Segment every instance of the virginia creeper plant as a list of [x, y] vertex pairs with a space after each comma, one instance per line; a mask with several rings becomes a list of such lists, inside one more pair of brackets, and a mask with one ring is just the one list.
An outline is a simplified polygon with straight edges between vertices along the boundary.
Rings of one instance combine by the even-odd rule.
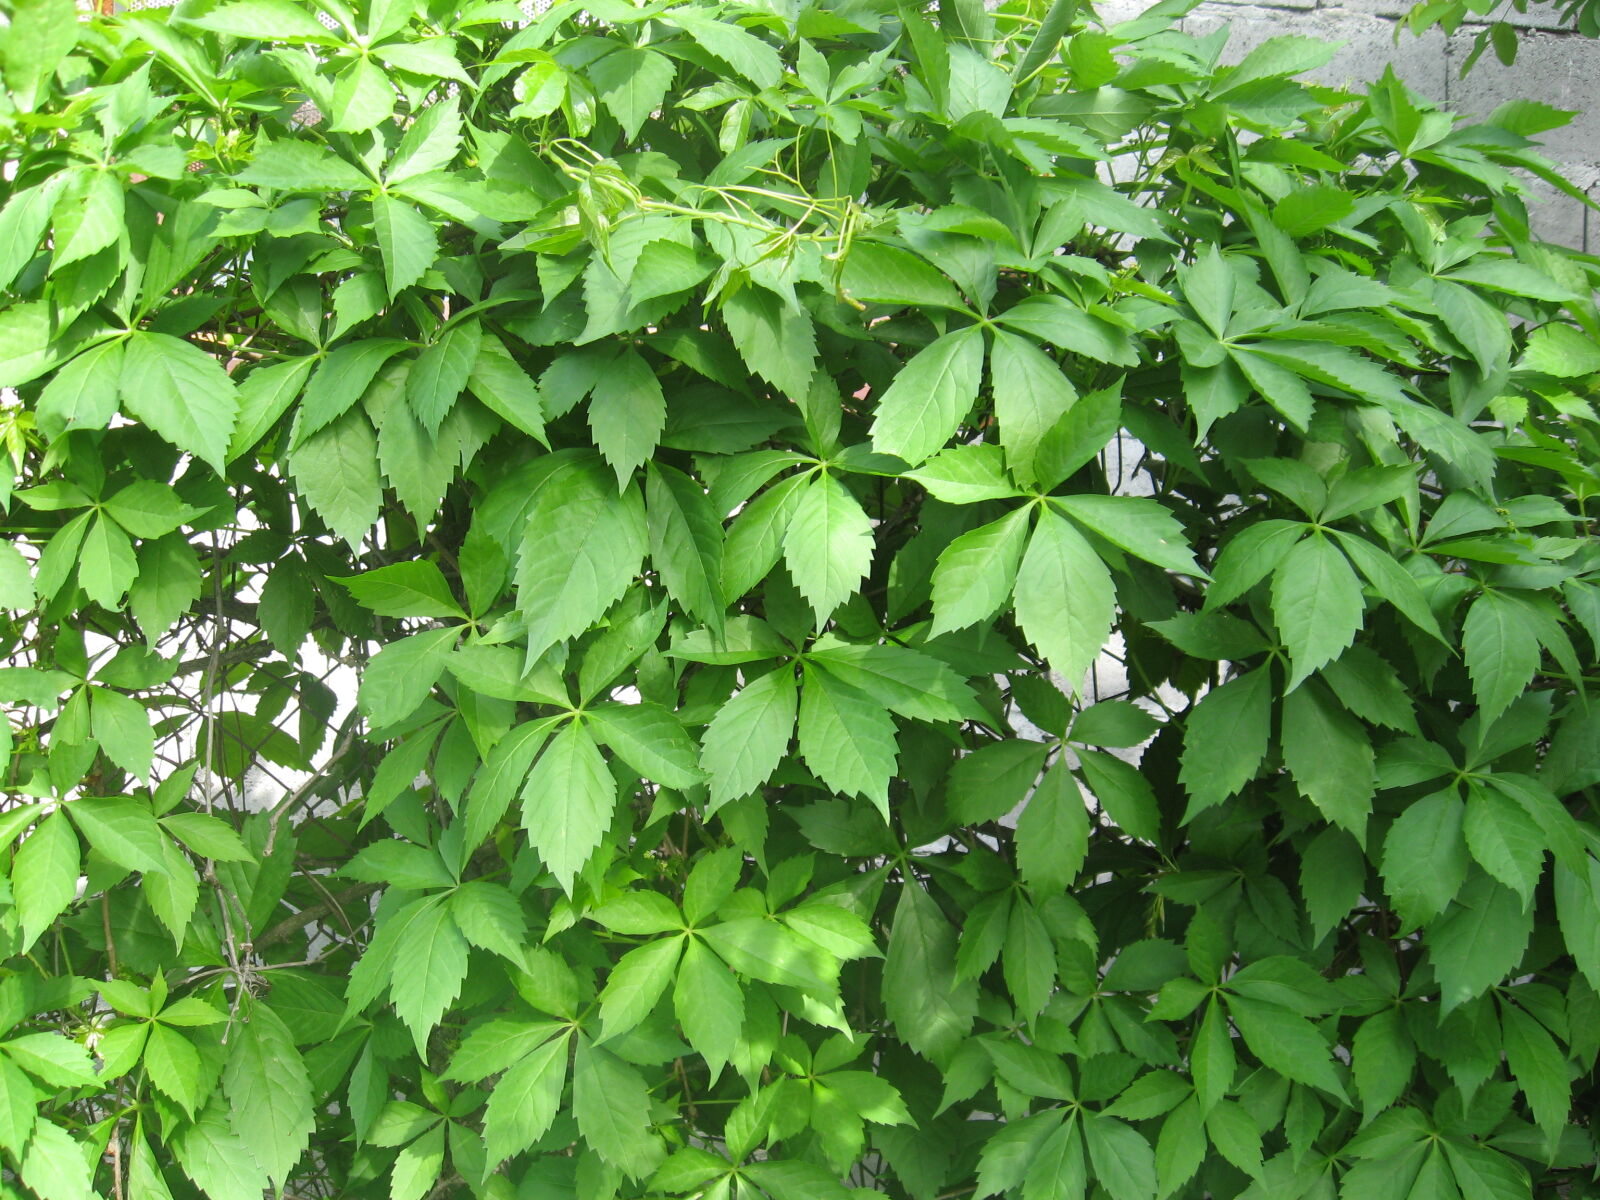
[[0, 319], [4, 796], [0, 804], [0, 1195], [72, 1200], [537, 1198], [1499, 1200], [1593, 1195], [1600, 1011], [1600, 553], [1594, 540], [1600, 262], [1530, 236], [1525, 180], [1565, 187], [1535, 145], [1567, 116], [1530, 101], [1457, 118], [1388, 78], [1356, 92], [1303, 83], [1332, 48], [1290, 36], [1239, 55], [1177, 29], [1183, 2], [1110, 27], [1074, 3], [569, 1], [531, 19], [505, 0], [186, 0], [170, 10], [81, 17], [70, 0], [12, 0], [0, 50]]

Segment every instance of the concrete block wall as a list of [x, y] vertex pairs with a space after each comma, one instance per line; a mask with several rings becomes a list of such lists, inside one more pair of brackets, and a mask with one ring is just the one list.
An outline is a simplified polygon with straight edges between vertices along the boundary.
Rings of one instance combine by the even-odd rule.
[[[1525, 16], [1508, 11], [1507, 19], [1521, 27], [1519, 53], [1514, 66], [1506, 67], [1488, 50], [1464, 78], [1460, 72], [1479, 26], [1466, 26], [1450, 37], [1435, 29], [1419, 37], [1397, 27], [1411, 6], [1410, 0], [1206, 0], [1181, 23], [1186, 30], [1202, 35], [1227, 25], [1231, 32], [1226, 58], [1235, 61], [1268, 37], [1299, 33], [1343, 44], [1333, 60], [1315, 76], [1331, 85], [1356, 85], [1376, 80], [1390, 63], [1407, 86], [1448, 109], [1466, 115], [1486, 116], [1509, 99], [1531, 99], [1577, 113], [1570, 125], [1541, 135], [1544, 154], [1559, 164], [1565, 177], [1600, 202], [1600, 41], [1560, 30], [1550, 5], [1538, 5]], [[1545, 238], [1600, 255], [1600, 214], [1538, 182], [1530, 187], [1530, 210], [1535, 229]], [[1140, 0], [1099, 0], [1095, 9], [1107, 23], [1130, 18], [1149, 6]]]

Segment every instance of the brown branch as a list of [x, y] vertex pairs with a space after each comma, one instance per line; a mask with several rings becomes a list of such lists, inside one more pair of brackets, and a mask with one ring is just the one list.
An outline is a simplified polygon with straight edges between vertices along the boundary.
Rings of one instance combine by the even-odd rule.
[[253, 940], [252, 949], [257, 953], [292, 936], [307, 926], [343, 908], [346, 904], [362, 898], [379, 889], [383, 885], [376, 883], [360, 883], [328, 894], [328, 899], [310, 905], [274, 923]]

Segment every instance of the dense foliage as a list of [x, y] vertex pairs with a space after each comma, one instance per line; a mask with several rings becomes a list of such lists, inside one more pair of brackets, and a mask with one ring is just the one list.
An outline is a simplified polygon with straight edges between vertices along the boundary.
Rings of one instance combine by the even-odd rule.
[[8, 737], [0, 926], [0, 1193], [44, 1200], [299, 1197], [1022, 1197], [1491, 1200], [1593, 1194], [1600, 965], [1597, 469], [1598, 262], [1530, 239], [1520, 178], [1556, 179], [1529, 140], [1562, 116], [1526, 101], [1462, 122], [1386, 79], [1359, 96], [1296, 83], [1330, 48], [1281, 37], [1222, 67], [1225, 37], [1182, 34], [1175, 3], [1108, 30], [1077, 6], [949, 0], [931, 13], [873, 0], [725, 4], [572, 0], [529, 22], [508, 2], [228, 0], [78, 23], [70, 0], [15, 0], [5, 31], [0, 346], [7, 513], [0, 563]]

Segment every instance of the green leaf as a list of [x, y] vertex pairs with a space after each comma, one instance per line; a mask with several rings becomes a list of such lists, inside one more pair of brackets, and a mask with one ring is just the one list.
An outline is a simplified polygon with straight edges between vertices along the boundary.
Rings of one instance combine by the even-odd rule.
[[87, 259], [115, 243], [124, 226], [126, 203], [122, 185], [117, 176], [103, 169], [86, 169], [70, 174], [52, 213], [53, 252], [51, 267], [52, 274], [60, 273], [63, 267]]
[[1240, 791], [1257, 773], [1267, 752], [1271, 723], [1270, 672], [1260, 669], [1238, 676], [1207, 693], [1186, 717], [1180, 779], [1190, 796], [1186, 822], [1198, 812], [1219, 804]]
[[1073, 777], [1063, 764], [1058, 763], [1047, 772], [1030, 798], [1018, 821], [1016, 831], [1018, 868], [1029, 887], [1042, 896], [1068, 889], [1081, 869], [1087, 854], [1089, 829], [1087, 809]]
[[1472, 999], [1508, 976], [1520, 962], [1533, 928], [1533, 911], [1514, 892], [1481, 874], [1471, 876], [1451, 907], [1427, 929], [1424, 940], [1440, 986], [1442, 1009], [1446, 1012]]
[[430, 560], [414, 560], [398, 563], [338, 580], [362, 606], [381, 616], [408, 618], [423, 617], [464, 619], [465, 615], [451, 594], [448, 584], [438, 566]]
[[983, 346], [981, 327], [971, 326], [941, 337], [911, 359], [899, 372], [879, 401], [871, 432], [874, 449], [898, 456], [914, 466], [929, 458], [951, 438], [976, 399], [981, 381]]
[[363, 133], [393, 116], [395, 104], [395, 91], [387, 76], [369, 57], [361, 56], [349, 64], [335, 79], [331, 97], [329, 129], [337, 132]]
[[0, 49], [0, 62], [3, 66], [8, 90], [18, 108], [24, 112], [35, 111], [42, 94], [48, 87], [59, 66], [77, 43], [80, 27], [80, 17], [74, 5], [65, 0], [20, 0], [13, 9], [7, 35]]
[[1526, 905], [1530, 903], [1543, 871], [1545, 840], [1526, 812], [1512, 799], [1493, 789], [1468, 784], [1463, 831], [1469, 851], [1486, 872], [1518, 894]]
[[636, 947], [622, 956], [612, 968], [599, 998], [603, 1040], [612, 1039], [637, 1027], [648, 1017], [674, 978], [684, 942], [683, 937], [670, 937], [655, 940]]
[[294, 402], [317, 360], [311, 356], [305, 356], [254, 369], [246, 375], [238, 390], [240, 409], [237, 421], [229, 442], [228, 457], [230, 462], [242, 456], [258, 443]]
[[1183, 1102], [1164, 1121], [1158, 1138], [1155, 1155], [1158, 1180], [1157, 1195], [1163, 1198], [1173, 1193], [1192, 1177], [1204, 1161], [1208, 1146], [1199, 1104], [1192, 1099]]
[[1000, 437], [1010, 469], [1019, 481], [1028, 485], [1036, 482], [1035, 459], [1045, 435], [1074, 406], [1078, 395], [1058, 364], [1024, 337], [997, 331], [990, 356], [991, 381], [995, 400], [995, 414], [1000, 423]]
[[570, 890], [573, 879], [602, 841], [611, 824], [616, 802], [616, 784], [589, 730], [573, 721], [552, 739], [534, 767], [522, 789], [522, 822], [538, 854], [564, 889]]
[[902, 888], [891, 928], [883, 974], [883, 1002], [898, 1037], [919, 1053], [936, 1062], [946, 1062], [970, 1030], [978, 1008], [977, 982], [957, 980], [955, 969], [956, 936], [935, 902], [919, 885], [911, 884]]
[[894, 773], [898, 750], [892, 718], [871, 697], [825, 672], [807, 667], [798, 712], [799, 749], [808, 766], [833, 791], [847, 795], [859, 794], [871, 800], [887, 821], [889, 817], [888, 784]]
[[807, 660], [846, 684], [873, 697], [879, 704], [905, 717], [936, 722], [986, 718], [971, 689], [951, 667], [931, 655], [894, 644], [857, 644], [818, 639], [807, 654]]
[[1401, 1096], [1410, 1082], [1416, 1065], [1416, 1049], [1402, 1021], [1400, 1010], [1391, 1008], [1379, 1012], [1363, 1020], [1352, 1041], [1352, 1066], [1357, 1093], [1369, 1117], [1389, 1107]]
[[377, 521], [382, 504], [382, 487], [378, 472], [378, 445], [372, 428], [363, 414], [353, 410], [307, 439], [290, 457], [290, 469], [307, 502], [335, 534], [355, 549]]
[[1063, 1111], [1052, 1108], [1017, 1120], [992, 1123], [998, 1130], [985, 1141], [979, 1164], [975, 1197], [998, 1195], [1020, 1185], [1043, 1156], [1045, 1148], [1060, 1129], [1069, 1127], [1072, 1136], [1076, 1136], [1076, 1128], [1063, 1125]]
[[1209, 1002], [1190, 1049], [1190, 1066], [1201, 1116], [1210, 1111], [1226, 1092], [1231, 1091], [1237, 1068], [1236, 1054], [1222, 1000], [1214, 996]]
[[509, 424], [545, 444], [543, 401], [533, 380], [505, 347], [503, 342], [492, 334], [484, 332], [466, 384], [487, 408]]
[[482, 327], [477, 321], [468, 321], [450, 327], [435, 341], [421, 352], [406, 375], [406, 398], [409, 408], [430, 435], [437, 435], [440, 426], [467, 385], [482, 344]]
[[618, 495], [615, 484], [601, 473], [598, 462], [584, 458], [559, 471], [540, 488], [521, 536], [516, 573], [518, 607], [528, 621], [528, 662], [536, 661], [553, 646], [588, 629], [620, 598], [639, 570], [649, 540], [641, 497], [631, 485]]
[[823, 470], [799, 488], [788, 527], [784, 535], [784, 555], [795, 584], [814, 608], [819, 628], [845, 599], [854, 594], [870, 569], [874, 545], [872, 525], [858, 501], [833, 474]]
[[219, 1101], [210, 1105], [191, 1126], [183, 1129], [171, 1146], [178, 1163], [204, 1195], [240, 1200], [266, 1190], [271, 1184], [267, 1175], [256, 1162], [246, 1142], [230, 1125], [225, 1106]]
[[135, 580], [137, 564], [131, 541], [114, 523], [101, 516], [95, 519], [86, 532], [79, 554], [78, 579], [89, 599], [106, 608], [114, 609], [120, 606], [122, 598]]
[[1365, 606], [1359, 583], [1345, 556], [1320, 533], [1315, 533], [1292, 546], [1274, 572], [1271, 591], [1273, 616], [1290, 657], [1291, 669], [1285, 691], [1292, 691], [1311, 673], [1335, 659], [1351, 644], [1362, 625]]
[[58, 370], [39, 396], [35, 412], [39, 427], [51, 440], [72, 429], [104, 429], [109, 425], [116, 411], [117, 401], [115, 390], [106, 386], [106, 379], [121, 378], [126, 341], [114, 338], [80, 354]]
[[452, 96], [422, 108], [406, 130], [384, 172], [386, 180], [392, 185], [448, 166], [460, 149], [463, 131], [458, 97]]
[[221, 1083], [238, 1127], [250, 1130], [250, 1154], [278, 1188], [306, 1151], [315, 1125], [311, 1081], [289, 1030], [280, 1017], [259, 999], [248, 1006], [248, 1019], [233, 1029]]
[[594, 727], [596, 736], [643, 777], [673, 788], [688, 788], [704, 781], [704, 777], [697, 766], [695, 746], [672, 711], [646, 701], [638, 703], [605, 702], [586, 708], [586, 721]]
[[381, 192], [372, 197], [373, 225], [382, 257], [390, 300], [408, 287], [418, 282], [439, 256], [439, 244], [432, 224], [408, 202]]
[[1103, 812], [1111, 818], [1122, 831], [1143, 841], [1158, 843], [1161, 839], [1161, 815], [1151, 784], [1137, 768], [1112, 755], [1091, 750], [1079, 749], [1077, 755], [1084, 780]]
[[932, 575], [933, 621], [930, 633], [935, 636], [971, 625], [993, 616], [1011, 595], [1028, 538], [1028, 510], [1020, 507], [997, 521], [962, 534], [951, 541], [940, 554]]
[[863, 239], [853, 242], [841, 268], [839, 283], [843, 293], [848, 297], [865, 304], [879, 303], [920, 307], [925, 306], [962, 310], [966, 307], [953, 285], [931, 264], [914, 254], [892, 245]]
[[1480, 719], [1485, 723], [1491, 722], [1508, 708], [1513, 701], [1524, 693], [1541, 662], [1540, 644], [1535, 630], [1524, 609], [1498, 592], [1485, 591], [1470, 605], [1463, 623], [1461, 637], [1462, 651], [1480, 708]]
[[75, 899], [80, 868], [79, 840], [64, 812], [58, 810], [41, 821], [16, 850], [12, 868], [12, 892], [22, 930], [22, 948], [29, 949]]
[[720, 628], [724, 606], [720, 583], [723, 549], [723, 531], [704, 489], [689, 476], [667, 464], [653, 462], [647, 465], [646, 502], [651, 560], [671, 596], [678, 601], [691, 616], [714, 629]]
[[1338, 828], [1325, 828], [1305, 848], [1301, 855], [1300, 888], [1311, 923], [1313, 938], [1319, 943], [1343, 921], [1363, 895], [1367, 880], [1366, 859], [1358, 842], [1348, 833]]
[[401, 1149], [395, 1160], [391, 1178], [390, 1200], [422, 1200], [431, 1192], [443, 1169], [445, 1146], [445, 1125], [439, 1122], [417, 1139]]
[[306, 386], [299, 410], [295, 436], [297, 446], [321, 429], [345, 415], [365, 394], [384, 365], [407, 346], [400, 339], [382, 338], [356, 341], [336, 348], [318, 363]]
[[287, 139], [268, 141], [264, 136], [256, 141], [251, 163], [235, 177], [236, 182], [289, 191], [361, 191], [371, 187], [373, 182], [367, 175], [326, 147], [303, 139]]
[[1023, 632], [1074, 692], [1081, 688], [1088, 671], [1109, 640], [1116, 615], [1116, 596], [1109, 571], [1087, 541], [1067, 519], [1043, 508], [1018, 571], [1015, 586], [1015, 611]]
[[1464, 807], [1452, 788], [1410, 803], [1392, 825], [1384, 840], [1381, 874], [1407, 929], [1437, 917], [1457, 894], [1466, 879], [1469, 861], [1463, 833]]
[[1254, 1118], [1241, 1104], [1222, 1099], [1206, 1116], [1205, 1125], [1210, 1141], [1224, 1159], [1256, 1179], [1260, 1179], [1263, 1174], [1261, 1133]]
[[1131, 1126], [1111, 1117], [1098, 1115], [1083, 1122], [1084, 1136], [1094, 1177], [1114, 1200], [1152, 1200], [1158, 1189], [1153, 1147]]
[[426, 1046], [428, 1036], [455, 1002], [468, 969], [468, 944], [442, 896], [428, 902], [400, 932], [395, 948], [395, 964], [390, 983], [390, 994], [396, 1013], [412, 1034], [420, 1053]]
[[1551, 1036], [1538, 1021], [1511, 1003], [1501, 1002], [1500, 1009], [1507, 1065], [1526, 1097], [1536, 1122], [1553, 1146], [1558, 1141], [1570, 1118], [1572, 1100], [1567, 1059]]
[[412, 714], [426, 699], [446, 668], [452, 646], [459, 635], [458, 626], [420, 632], [390, 642], [371, 658], [362, 674], [358, 692], [358, 705], [374, 728], [381, 729], [396, 724]]
[[616, 473], [619, 486], [624, 486], [635, 470], [651, 456], [665, 427], [667, 408], [660, 381], [644, 358], [637, 353], [627, 352], [614, 361], [601, 376], [594, 389], [589, 408], [589, 422], [596, 445]]
[[159, 873], [166, 870], [166, 840], [149, 808], [133, 797], [81, 797], [66, 806], [66, 810], [92, 848], [125, 869]]
[[653, 50], [631, 46], [612, 51], [590, 66], [588, 77], [603, 102], [621, 125], [627, 140], [634, 141], [644, 122], [662, 105], [677, 71], [672, 60]]
[[1045, 341], [1063, 350], [1101, 362], [1133, 367], [1139, 360], [1133, 342], [1127, 332], [1092, 312], [1083, 309], [1065, 297], [1051, 294], [1036, 294], [1025, 298], [996, 318], [999, 323]]
[[798, 699], [795, 677], [792, 671], [781, 667], [750, 682], [720, 707], [708, 726], [702, 741], [701, 765], [711, 778], [711, 811], [751, 793], [769, 778], [787, 751], [795, 729]]
[[1370, 740], [1360, 722], [1346, 714], [1321, 685], [1309, 681], [1287, 696], [1283, 707], [1281, 745], [1284, 761], [1300, 790], [1329, 820], [1363, 840], [1375, 790], [1374, 754]]
[[32, 1076], [48, 1086], [64, 1089], [95, 1085], [99, 1081], [93, 1059], [86, 1048], [59, 1033], [41, 1032], [11, 1038], [0, 1044], [7, 1058]]
[[524, 961], [527, 942], [526, 923], [519, 901], [507, 889], [496, 884], [480, 880], [471, 880], [457, 887], [451, 899], [451, 913], [463, 935], [471, 944], [490, 951], [519, 966]]
[[186, 23], [227, 35], [265, 41], [279, 41], [294, 44], [335, 44], [337, 40], [334, 34], [302, 8], [288, 0], [230, 0], [207, 13], [185, 18]]
[[987, 442], [951, 447], [941, 451], [917, 470], [906, 473], [905, 477], [916, 481], [938, 499], [953, 504], [977, 503], [986, 500], [1005, 499], [1021, 495], [1006, 473], [1004, 453], [999, 446]]
[[1330, 1060], [1329, 1047], [1315, 1026], [1305, 1017], [1277, 1006], [1231, 994], [1227, 1000], [1229, 1012], [1245, 1044], [1266, 1066], [1291, 1080], [1319, 1088], [1342, 1099], [1344, 1091]]
[[953, 818], [962, 824], [981, 824], [1000, 820], [1010, 814], [1027, 800], [1050, 752], [1047, 744], [1018, 738], [986, 743], [964, 754], [950, 769], [947, 780], [947, 805]]
[[[92, 1172], [80, 1145], [66, 1130], [48, 1120], [39, 1120], [35, 1125], [25, 1154], [20, 1156], [20, 1165], [17, 1174], [21, 1181], [42, 1200], [96, 1200]], [[75, 22], [75, 15], [67, 19]]]
[[777, 296], [761, 287], [751, 286], [741, 289], [723, 302], [721, 312], [740, 356], [751, 373], [765, 380], [787, 396], [803, 397], [810, 387], [817, 351], [812, 321], [802, 308], [787, 305]]
[[142, 332], [128, 337], [117, 387], [123, 408], [180, 449], [195, 455], [221, 474], [226, 459], [229, 442], [241, 404], [234, 385], [216, 360], [193, 345], [164, 333]]
[[484, 1117], [484, 1135], [487, 1151], [487, 1165], [491, 1168], [532, 1146], [549, 1130], [558, 1113], [567, 1071], [568, 1043], [566, 1038], [554, 1037], [537, 1047], [501, 1075], [490, 1094]]
[[184, 503], [170, 486], [154, 480], [140, 480], [120, 489], [105, 501], [105, 510], [129, 533], [142, 538], [158, 538], [172, 532], [205, 510]]
[[1170, 570], [1204, 576], [1189, 550], [1182, 528], [1165, 506], [1157, 501], [1140, 497], [1080, 495], [1052, 499], [1052, 505], [1095, 533], [1139, 558]]
[[1479, 1143], [1446, 1138], [1441, 1143], [1448, 1158], [1457, 1185], [1464, 1200], [1510, 1200], [1527, 1197], [1530, 1192], [1528, 1174], [1524, 1167], [1513, 1159]]
[[198, 597], [201, 589], [201, 573], [195, 552], [187, 540], [175, 534], [154, 542], [147, 543], [138, 550], [138, 574], [129, 592], [129, 609], [148, 639], [154, 639], [167, 631]]
[[614, 1055], [593, 1045], [581, 1036], [577, 1039], [573, 1065], [573, 1113], [584, 1138], [599, 1156], [632, 1178], [642, 1178], [653, 1170], [663, 1155], [660, 1145], [650, 1131], [649, 1098], [645, 1083], [636, 1071]]
[[743, 992], [733, 973], [696, 938], [690, 937], [685, 942], [674, 989], [674, 1007], [685, 1036], [694, 1050], [704, 1058], [713, 1080], [738, 1050], [745, 1009]]

